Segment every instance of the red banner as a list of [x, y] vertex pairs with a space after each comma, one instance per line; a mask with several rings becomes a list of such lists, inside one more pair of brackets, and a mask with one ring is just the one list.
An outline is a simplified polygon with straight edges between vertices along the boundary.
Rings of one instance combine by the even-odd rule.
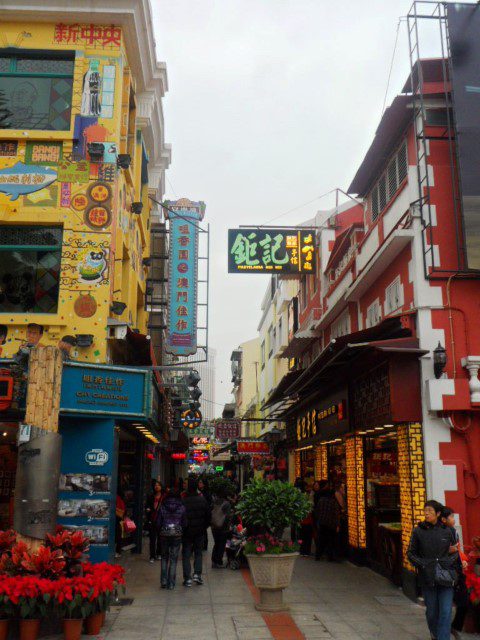
[[259, 441], [237, 441], [237, 450], [239, 454], [270, 454], [270, 447], [267, 442]]

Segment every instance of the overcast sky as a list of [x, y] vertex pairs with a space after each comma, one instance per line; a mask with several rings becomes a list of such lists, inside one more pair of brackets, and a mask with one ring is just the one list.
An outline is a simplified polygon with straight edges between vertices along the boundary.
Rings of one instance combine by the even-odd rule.
[[[172, 164], [167, 173], [167, 198], [185, 197], [206, 202], [206, 220], [211, 224], [210, 344], [217, 349], [216, 402], [223, 403], [231, 399], [230, 353], [239, 343], [255, 336], [260, 316], [260, 303], [268, 281], [268, 275], [227, 275], [227, 229], [242, 224], [261, 224], [336, 187], [346, 190], [371, 141], [381, 116], [399, 17], [407, 14], [412, 0], [157, 0], [153, 2], [158, 58], [167, 62], [169, 90], [164, 102], [166, 141], [172, 144]], [[401, 88], [409, 72], [406, 25], [402, 23], [390, 82], [389, 101]], [[327, 198], [312, 203], [278, 219], [278, 224], [293, 225], [334, 204]]]

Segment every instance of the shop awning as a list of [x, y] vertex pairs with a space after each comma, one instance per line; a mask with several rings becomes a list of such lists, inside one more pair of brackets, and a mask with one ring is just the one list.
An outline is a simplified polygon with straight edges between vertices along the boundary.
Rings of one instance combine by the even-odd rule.
[[262, 405], [261, 410], [262, 410], [279, 402], [285, 397], [285, 392], [299, 377], [303, 373], [303, 369], [299, 370], [294, 370], [286, 373], [280, 381], [276, 388], [272, 392], [269, 396], [264, 404]]
[[289, 396], [301, 392], [313, 385], [317, 386], [320, 381], [331, 381], [334, 370], [346, 365], [356, 358], [361, 352], [369, 349], [407, 354], [418, 357], [426, 352], [419, 349], [418, 340], [411, 336], [411, 331], [402, 325], [399, 318], [388, 318], [377, 326], [340, 337], [330, 343], [312, 363], [292, 384], [284, 393]]
[[303, 330], [300, 330], [296, 332], [286, 348], [284, 350], [281, 355], [282, 358], [295, 358], [302, 354], [310, 345], [313, 342], [320, 339], [319, 334], [310, 329]]

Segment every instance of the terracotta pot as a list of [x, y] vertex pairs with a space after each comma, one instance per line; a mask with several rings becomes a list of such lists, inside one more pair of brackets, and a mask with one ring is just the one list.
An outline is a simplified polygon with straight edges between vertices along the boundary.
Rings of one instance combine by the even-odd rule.
[[106, 610], [104, 610], [101, 612], [102, 620], [102, 627], [104, 626], [106, 619]]
[[265, 554], [261, 555], [251, 554], [246, 554], [252, 576], [253, 582], [260, 592], [260, 602], [255, 605], [258, 610], [271, 611], [277, 611], [288, 610], [289, 608], [283, 601], [283, 589], [289, 586], [291, 580], [295, 562], [299, 554], [297, 553], [286, 553], [282, 554]]
[[20, 619], [19, 623], [20, 635], [20, 640], [36, 640], [38, 636], [40, 624], [40, 619]]
[[8, 634], [9, 623], [9, 619], [0, 619], [0, 640], [7, 640]]
[[102, 624], [103, 619], [102, 612], [97, 613], [92, 615], [86, 618], [86, 625], [87, 635], [91, 635], [94, 636], [99, 634], [101, 630]]
[[78, 619], [63, 619], [63, 626], [64, 640], [80, 640], [82, 631], [83, 619], [82, 618]]

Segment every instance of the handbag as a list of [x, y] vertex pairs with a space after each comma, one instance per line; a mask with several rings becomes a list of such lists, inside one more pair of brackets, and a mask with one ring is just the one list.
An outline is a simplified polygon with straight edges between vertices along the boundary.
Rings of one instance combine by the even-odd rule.
[[446, 568], [442, 566], [438, 560], [436, 560], [434, 570], [434, 582], [436, 586], [449, 587], [454, 587], [458, 577], [456, 570], [453, 568]]
[[124, 529], [126, 534], [131, 534], [135, 532], [137, 527], [133, 520], [132, 521], [129, 517], [125, 517], [123, 523]]

